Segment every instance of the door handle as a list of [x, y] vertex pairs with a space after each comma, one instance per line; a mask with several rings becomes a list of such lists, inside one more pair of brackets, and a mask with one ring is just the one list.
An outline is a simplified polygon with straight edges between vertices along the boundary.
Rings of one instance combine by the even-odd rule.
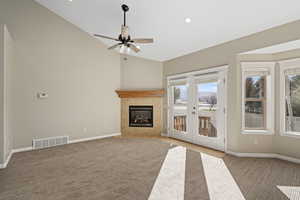
[[196, 112], [194, 111], [192, 111], [192, 114], [196, 114]]

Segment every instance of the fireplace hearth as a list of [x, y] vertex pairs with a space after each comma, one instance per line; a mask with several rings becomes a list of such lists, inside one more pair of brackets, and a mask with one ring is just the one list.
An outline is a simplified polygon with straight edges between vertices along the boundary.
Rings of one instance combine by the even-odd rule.
[[153, 127], [153, 106], [129, 106], [129, 127]]

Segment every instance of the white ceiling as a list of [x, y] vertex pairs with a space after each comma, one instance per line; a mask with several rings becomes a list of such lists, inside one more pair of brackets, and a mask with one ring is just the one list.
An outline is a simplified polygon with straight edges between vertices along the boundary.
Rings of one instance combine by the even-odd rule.
[[296, 40], [292, 41], [275, 45], [272, 46], [259, 49], [242, 53], [240, 54], [272, 54], [282, 52], [298, 49], [300, 49], [300, 40]]
[[[130, 11], [128, 15], [128, 23], [133, 37], [152, 37], [156, 40], [154, 44], [146, 45], [141, 45], [142, 51], [136, 56], [162, 61], [168, 60], [183, 55], [238, 38], [295, 20], [300, 19], [300, 0], [125, 0], [74, 0], [71, 2], [68, 0], [35, 0], [43, 5], [89, 33], [97, 33], [117, 37], [120, 31], [120, 26], [122, 22], [122, 15], [120, 6], [123, 2], [130, 6]], [[192, 19], [190, 24], [185, 23], [186, 16]], [[115, 43], [106, 40], [102, 40], [105, 44], [110, 45]]]

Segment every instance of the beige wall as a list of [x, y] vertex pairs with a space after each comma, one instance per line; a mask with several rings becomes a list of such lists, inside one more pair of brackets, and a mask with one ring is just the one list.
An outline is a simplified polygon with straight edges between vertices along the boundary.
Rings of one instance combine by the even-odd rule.
[[5, 25], [4, 28], [4, 74], [3, 72], [4, 78], [4, 92], [3, 90], [4, 98], [4, 113], [3, 111], [4, 117], [3, 122], [4, 126], [3, 133], [4, 150], [3, 157], [5, 162], [8, 158], [13, 148], [13, 136], [11, 130], [12, 126], [11, 122], [12, 104], [11, 105], [12, 99], [11, 91], [12, 81], [11, 83], [12, 79], [11, 80], [12, 74], [12, 70], [14, 66], [14, 46], [13, 41], [8, 30], [7, 29]]
[[[120, 88], [120, 57], [115, 51], [108, 51], [102, 43], [50, 11], [31, 0], [0, 0], [0, 23], [6, 23], [15, 43], [15, 66], [12, 72], [13, 81], [12, 90], [12, 129], [14, 140], [14, 148], [19, 148], [31, 146], [32, 139], [64, 135], [69, 135], [71, 139], [77, 139], [91, 137], [120, 132], [120, 100], [115, 93], [115, 90]], [[37, 92], [45, 92], [49, 94], [49, 98], [41, 100], [37, 98]]]
[[0, 24], [0, 164], [3, 164], [5, 159], [4, 158], [4, 25]]
[[153, 89], [162, 88], [163, 66], [162, 62], [155, 61], [136, 57], [130, 56], [122, 56], [121, 59], [121, 88], [124, 89]]
[[[228, 150], [239, 152], [247, 152], [270, 153], [277, 151], [285, 155], [289, 155], [300, 158], [300, 151], [294, 152], [295, 149], [300, 143], [299, 139], [295, 139], [292, 143], [286, 141], [290, 139], [285, 138], [282, 140], [282, 144], [275, 148], [272, 146], [275, 141], [274, 136], [243, 135], [240, 133], [241, 125], [241, 82], [240, 69], [236, 55], [240, 53], [277, 44], [298, 39], [300, 38], [300, 20], [277, 27], [239, 39], [212, 47], [184, 56], [164, 62], [164, 85], [166, 85], [166, 76], [174, 74], [197, 70], [222, 65], [228, 64], [230, 68], [229, 70], [228, 85], [228, 103], [227, 107], [228, 115], [228, 120], [227, 129], [228, 135], [227, 139], [228, 145]], [[166, 98], [164, 104], [164, 125], [166, 126]], [[294, 145], [288, 150], [282, 147], [289, 145]], [[164, 129], [166, 132], [166, 127]]]

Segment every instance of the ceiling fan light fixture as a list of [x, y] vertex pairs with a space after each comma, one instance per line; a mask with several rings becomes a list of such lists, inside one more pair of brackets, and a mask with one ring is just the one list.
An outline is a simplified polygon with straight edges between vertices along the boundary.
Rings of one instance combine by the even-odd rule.
[[128, 53], [133, 52], [137, 53], [141, 51], [140, 46], [137, 46], [137, 44], [149, 44], [154, 42], [154, 39], [152, 38], [137, 38], [133, 39], [129, 34], [129, 28], [126, 24], [126, 12], [130, 11], [129, 10], [129, 7], [123, 3], [122, 8], [124, 16], [124, 23], [121, 27], [121, 35], [120, 33], [118, 37], [111, 37], [103, 35], [95, 34], [93, 35], [96, 37], [98, 37], [115, 41], [119, 42], [118, 43], [108, 48], [110, 50], [120, 47], [119, 52], [122, 54], [130, 54]]
[[126, 46], [125, 45], [121, 45], [120, 48], [119, 52], [122, 54], [124, 54], [126, 49]]
[[126, 52], [128, 55], [131, 51], [131, 49], [127, 47]]

